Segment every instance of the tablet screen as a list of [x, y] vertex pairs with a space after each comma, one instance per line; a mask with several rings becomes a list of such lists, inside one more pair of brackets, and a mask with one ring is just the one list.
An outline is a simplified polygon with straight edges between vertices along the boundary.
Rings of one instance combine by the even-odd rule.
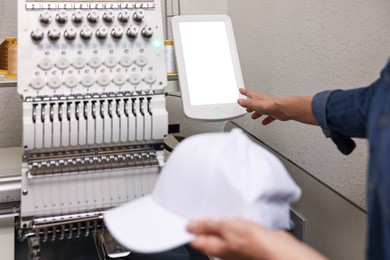
[[181, 37], [183, 54], [184, 58], [190, 102], [192, 106], [216, 104], [236, 103], [239, 95], [234, 66], [225, 22], [219, 21], [209, 21], [205, 22], [180, 22], [179, 26]]
[[180, 88], [182, 95], [183, 108], [186, 116], [193, 119], [212, 121], [219, 121], [232, 119], [242, 116], [246, 114], [246, 110], [237, 104], [237, 99], [245, 97], [240, 94], [239, 88], [244, 88], [244, 81], [242, 75], [240, 63], [234, 36], [233, 26], [229, 17], [225, 15], [196, 15], [194, 16], [175, 16], [172, 20], [172, 29], [175, 47], [175, 53], [177, 64]]

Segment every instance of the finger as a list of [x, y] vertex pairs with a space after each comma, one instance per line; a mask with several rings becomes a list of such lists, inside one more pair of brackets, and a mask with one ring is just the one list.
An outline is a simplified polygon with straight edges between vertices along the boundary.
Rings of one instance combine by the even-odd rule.
[[245, 108], [248, 108], [253, 109], [251, 103], [252, 105], [252, 101], [247, 99], [238, 99], [237, 103], [241, 106]]
[[224, 241], [219, 238], [220, 237], [210, 236], [200, 236], [189, 244], [191, 245], [191, 246], [199, 250], [204, 252], [209, 255], [215, 256], [219, 256], [224, 252], [226, 251], [225, 246], [226, 248]]
[[255, 111], [251, 108], [246, 108], [246, 111], [249, 113], [251, 113]]
[[271, 117], [273, 116], [269, 116], [265, 118], [262, 122], [263, 125], [267, 125], [273, 122], [274, 120], [275, 122], [275, 118]]
[[207, 220], [202, 220], [189, 223], [187, 226], [187, 231], [188, 231], [195, 234], [219, 234], [220, 232], [220, 223], [217, 221], [210, 219], [205, 219]]
[[257, 94], [258, 96], [258, 93], [252, 90], [248, 89], [241, 88], [240, 91], [241, 94], [246, 96], [250, 98], [254, 98]]
[[260, 119], [259, 118], [263, 115], [257, 112], [256, 112], [252, 114], [251, 118], [254, 120]]

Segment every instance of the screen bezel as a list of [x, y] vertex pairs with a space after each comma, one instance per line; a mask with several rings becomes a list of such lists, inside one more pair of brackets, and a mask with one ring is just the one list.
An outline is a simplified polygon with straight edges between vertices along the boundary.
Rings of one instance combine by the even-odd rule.
[[231, 56], [236, 80], [237, 93], [239, 98], [246, 98], [239, 93], [239, 88], [244, 88], [244, 81], [242, 75], [237, 48], [234, 35], [233, 27], [230, 18], [226, 15], [189, 15], [187, 16], [177, 16], [172, 19], [172, 27], [178, 73], [180, 89], [181, 91], [183, 106], [185, 115], [190, 118], [195, 119], [211, 121], [222, 121], [242, 116], [246, 114], [245, 109], [238, 105], [236, 101], [234, 103], [216, 104], [196, 105], [192, 105], [191, 101], [184, 56], [180, 27], [180, 23], [191, 22], [224, 22], [229, 43]]

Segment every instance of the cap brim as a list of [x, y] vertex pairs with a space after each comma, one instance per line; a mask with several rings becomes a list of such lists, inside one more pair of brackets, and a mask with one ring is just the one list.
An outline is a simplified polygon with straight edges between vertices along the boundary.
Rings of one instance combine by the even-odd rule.
[[186, 231], [186, 227], [188, 220], [176, 215], [165, 209], [155, 202], [152, 197], [149, 195], [108, 211], [104, 215], [104, 222], [113, 237], [123, 246], [134, 252], [145, 253], [157, 253], [173, 249], [179, 246], [186, 244], [195, 238], [194, 236]]

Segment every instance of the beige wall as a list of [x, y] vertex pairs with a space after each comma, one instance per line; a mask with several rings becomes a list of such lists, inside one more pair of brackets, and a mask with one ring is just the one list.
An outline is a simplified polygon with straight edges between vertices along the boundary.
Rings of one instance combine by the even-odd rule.
[[[247, 0], [231, 1], [229, 3], [229, 13], [233, 21], [245, 80], [247, 88], [253, 88], [259, 91], [274, 95], [312, 95], [322, 90], [365, 86], [377, 79], [380, 71], [390, 56], [390, 1], [384, 0], [367, 1], [359, 0], [340, 1], [336, 0], [291, 0]], [[365, 141], [358, 140], [358, 147], [351, 156], [343, 156], [329, 139], [325, 139], [318, 127], [305, 126], [292, 122], [282, 123], [278, 122], [266, 128], [246, 117], [236, 121], [260, 139], [325, 183], [365, 209], [365, 190], [367, 150]]]

